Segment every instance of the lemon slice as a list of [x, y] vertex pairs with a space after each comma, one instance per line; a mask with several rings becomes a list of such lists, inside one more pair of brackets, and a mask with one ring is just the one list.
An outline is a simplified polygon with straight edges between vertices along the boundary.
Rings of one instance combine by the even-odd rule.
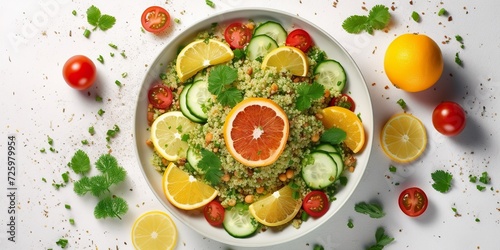
[[306, 76], [308, 72], [309, 63], [306, 55], [299, 49], [294, 47], [288, 46], [283, 46], [275, 49], [269, 52], [264, 58], [262, 64], [262, 69], [269, 67], [276, 67], [279, 72], [283, 69], [287, 70], [292, 74], [298, 76]]
[[151, 211], [143, 214], [137, 218], [132, 227], [131, 235], [133, 247], [138, 250], [161, 249], [174, 249], [176, 245], [178, 234], [177, 229], [172, 219], [166, 213], [159, 211]]
[[353, 112], [348, 109], [342, 107], [336, 106], [332, 106], [326, 108], [322, 110], [320, 119], [326, 129], [334, 127], [339, 128], [346, 132], [347, 135], [345, 140], [345, 144], [355, 153], [359, 152], [363, 147], [365, 143], [365, 133], [363, 125], [361, 121], [357, 115]]
[[193, 76], [201, 70], [209, 66], [223, 63], [231, 60], [234, 56], [234, 54], [230, 47], [225, 43], [212, 39], [206, 40], [197, 40], [189, 44], [181, 50], [176, 60], [176, 67], [177, 75], [182, 83]]
[[410, 114], [405, 113], [401, 113], [390, 118], [386, 123], [382, 129], [380, 138], [381, 142], [381, 146], [385, 154], [392, 160], [402, 163], [407, 163], [415, 160], [425, 151], [427, 143], [427, 136], [425, 128], [421, 121], [417, 118]]
[[197, 180], [196, 178], [190, 175], [179, 168], [174, 163], [170, 163], [167, 167], [164, 173], [162, 182], [164, 194], [171, 204], [179, 208], [186, 210], [193, 210], [202, 207], [214, 199], [218, 195], [218, 191], [207, 184]]
[[301, 208], [302, 202], [300, 199], [294, 199], [293, 194], [293, 190], [288, 186], [284, 186], [284, 187], [276, 191], [270, 195], [263, 198], [253, 203], [249, 206], [249, 210], [252, 215], [256, 220], [265, 225], [270, 226], [279, 226], [287, 223], [293, 219]]
[[172, 111], [160, 115], [153, 123], [151, 127], [151, 140], [155, 149], [161, 156], [170, 161], [177, 161], [178, 159], [185, 158], [188, 147], [188, 144], [185, 140], [190, 131], [199, 125], [186, 118], [180, 111]]

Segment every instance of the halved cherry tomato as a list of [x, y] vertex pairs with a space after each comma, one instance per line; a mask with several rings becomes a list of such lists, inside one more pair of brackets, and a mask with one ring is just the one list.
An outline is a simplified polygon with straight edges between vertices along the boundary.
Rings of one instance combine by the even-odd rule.
[[240, 49], [245, 47], [249, 42], [252, 36], [252, 30], [250, 29], [245, 25], [241, 23], [237, 22], [231, 24], [226, 28], [224, 33], [224, 37], [226, 41], [230, 46], [231, 48], [236, 49]]
[[68, 85], [75, 89], [82, 90], [87, 89], [92, 86], [96, 78], [96, 67], [92, 60], [85, 56], [81, 55], [77, 55], [72, 57], [67, 60], [63, 67], [63, 76]]
[[355, 104], [354, 100], [348, 95], [346, 94], [342, 94], [337, 97], [331, 99], [329, 106], [338, 106], [343, 107], [350, 110], [354, 112], [355, 108]]
[[328, 211], [329, 207], [329, 201], [327, 196], [323, 191], [316, 190], [309, 192], [304, 198], [302, 207], [306, 213], [313, 217], [319, 217], [323, 215]]
[[424, 213], [428, 206], [428, 200], [426, 195], [424, 191], [417, 187], [408, 188], [401, 192], [400, 196], [398, 201], [400, 209], [407, 215], [411, 217], [415, 217], [419, 216]]
[[149, 89], [148, 94], [148, 98], [149, 102], [154, 108], [161, 109], [166, 109], [170, 107], [173, 101], [173, 97], [172, 90], [167, 86], [161, 83], [159, 83], [154, 85]]
[[141, 17], [141, 22], [144, 29], [149, 32], [155, 33], [159, 33], [165, 30], [170, 24], [170, 16], [168, 12], [163, 8], [158, 6], [151, 6], [144, 11]]
[[221, 226], [224, 220], [225, 211], [223, 206], [218, 202], [219, 201], [214, 200], [205, 205], [205, 206], [203, 210], [204, 214], [204, 216], [210, 225], [215, 226]]
[[432, 117], [432, 121], [434, 126], [437, 131], [444, 135], [450, 136], [454, 136], [459, 134], [465, 128], [466, 124], [466, 116], [465, 112], [462, 107], [458, 104], [450, 101], [446, 101], [441, 103], [434, 109]]
[[296, 29], [291, 32], [287, 36], [285, 44], [288, 46], [290, 46], [298, 48], [304, 52], [307, 52], [312, 45], [313, 44], [312, 40], [310, 36], [305, 30], [301, 29]]

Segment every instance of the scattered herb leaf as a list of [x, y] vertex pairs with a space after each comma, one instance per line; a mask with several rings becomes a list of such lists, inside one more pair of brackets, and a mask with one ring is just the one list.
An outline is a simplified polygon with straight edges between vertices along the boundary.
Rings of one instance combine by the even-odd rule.
[[306, 83], [302, 83], [297, 86], [297, 94], [298, 96], [296, 102], [296, 109], [300, 111], [303, 111], [311, 107], [313, 101], [322, 97], [324, 93], [325, 90], [323, 85], [316, 82], [311, 83], [313, 84]]
[[438, 191], [442, 193], [444, 193], [448, 192], [451, 186], [452, 176], [453, 178], [452, 174], [443, 170], [437, 170], [431, 174], [431, 176], [434, 182], [432, 185], [433, 188]]
[[78, 174], [84, 174], [89, 172], [90, 170], [90, 160], [87, 154], [87, 153], [82, 150], [77, 150], [73, 156], [69, 165], [74, 172]]
[[455, 60], [456, 64], [460, 65], [458, 66], [463, 66], [463, 62], [460, 58], [459, 56], [459, 52], [458, 51], [455, 55]]
[[207, 5], [213, 8], [215, 8], [215, 5], [213, 1], [209, 0], [205, 0], [206, 4]]
[[93, 5], [87, 9], [87, 19], [88, 23], [95, 27], [94, 28], [95, 31], [98, 27], [100, 30], [105, 31], [113, 27], [113, 26], [116, 22], [116, 18], [112, 16], [106, 14], [102, 15], [101, 12], [96, 6]]
[[217, 96], [217, 100], [223, 105], [232, 107], [243, 100], [243, 96], [241, 91], [231, 86], [233, 82], [238, 78], [237, 70], [228, 66], [224, 65], [220, 65], [213, 68], [210, 72], [208, 79], [208, 88], [209, 92]]
[[367, 250], [380, 250], [382, 249], [389, 244], [394, 241], [394, 238], [391, 237], [385, 234], [385, 232], [384, 228], [380, 227], [376, 229], [375, 237], [376, 243], [373, 245], [367, 248]]
[[420, 22], [420, 16], [418, 12], [414, 11], [413, 11], [411, 15], [411, 18], [416, 22]]
[[446, 9], [442, 8], [438, 11], [437, 15], [440, 16], [446, 15], [447, 13]]
[[356, 212], [368, 215], [372, 218], [381, 218], [385, 216], [385, 213], [380, 205], [376, 203], [371, 203], [361, 202], [356, 204], [355, 203], [355, 208], [354, 208]]
[[388, 7], [381, 5], [375, 5], [369, 12], [368, 16], [359, 15], [355, 15], [351, 16], [344, 20], [342, 26], [348, 33], [355, 34], [362, 33], [360, 32], [365, 31], [372, 35], [374, 30], [380, 30], [386, 27], [389, 23], [391, 16]]
[[393, 165], [391, 165], [389, 166], [389, 170], [392, 174], [393, 173], [397, 172], [397, 168]]
[[483, 183], [484, 184], [489, 184], [490, 180], [490, 178], [487, 172], [483, 172], [479, 178], [479, 182]]
[[321, 142], [325, 142], [333, 145], [338, 144], [345, 140], [347, 136], [346, 132], [339, 128], [332, 127], [332, 128], [325, 130], [322, 135], [321, 133], [320, 140]]
[[349, 218], [347, 224], [348, 228], [352, 229], [354, 226], [352, 218]]
[[57, 242], [56, 240], [56, 245], [60, 246], [62, 248], [66, 248], [67, 244], [68, 244], [68, 240], [63, 238], [59, 239]]
[[206, 181], [215, 186], [219, 184], [223, 175], [223, 172], [221, 166], [222, 164], [219, 158], [216, 154], [211, 151], [205, 149], [201, 149], [201, 155], [202, 157], [198, 163], [198, 167], [205, 173], [204, 177]]
[[111, 217], [111, 218], [116, 217], [120, 219], [121, 219], [122, 214], [123, 215], [128, 211], [128, 207], [127, 203], [123, 198], [114, 196], [115, 197], [107, 197], [99, 201], [94, 210], [94, 215], [96, 219]]
[[406, 110], [407, 106], [406, 102], [402, 99], [399, 99], [397, 102], [398, 105], [404, 110]]

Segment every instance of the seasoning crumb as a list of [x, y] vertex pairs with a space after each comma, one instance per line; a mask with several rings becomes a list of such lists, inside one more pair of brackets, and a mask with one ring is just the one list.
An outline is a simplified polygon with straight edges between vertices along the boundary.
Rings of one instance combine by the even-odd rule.
[[452, 16], [449, 16], [448, 19], [448, 21], [452, 21], [453, 20]]

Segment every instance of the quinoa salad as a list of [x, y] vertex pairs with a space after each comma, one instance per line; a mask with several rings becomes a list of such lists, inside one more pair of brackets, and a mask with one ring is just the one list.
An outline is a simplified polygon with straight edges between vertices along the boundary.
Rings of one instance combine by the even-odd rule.
[[[259, 97], [271, 100], [281, 107], [289, 120], [289, 134], [285, 148], [277, 160], [270, 165], [259, 167], [248, 167], [237, 161], [226, 147], [223, 132], [224, 123], [232, 107], [220, 103], [214, 95], [208, 97], [202, 108], [207, 116], [206, 121], [200, 122], [186, 137], [189, 148], [196, 156], [196, 161], [200, 159], [200, 151], [204, 149], [214, 153], [220, 160], [222, 168], [220, 179], [216, 185], [205, 180], [203, 170], [184, 157], [174, 162], [178, 167], [200, 181], [206, 182], [219, 192], [216, 200], [226, 209], [242, 204], [248, 205], [288, 185], [292, 186], [297, 199], [303, 199], [311, 191], [319, 189], [312, 187], [302, 177], [303, 167], [311, 162], [310, 154], [322, 144], [321, 137], [326, 130], [319, 116], [324, 108], [334, 105], [339, 106], [350, 105], [348, 96], [342, 93], [342, 89], [325, 87], [321, 97], [312, 99], [309, 107], [302, 110], [297, 109], [298, 87], [302, 84], [314, 84], [318, 78], [315, 72], [320, 62], [330, 59], [323, 50], [312, 43], [304, 53], [307, 57], [308, 69], [306, 76], [295, 76], [283, 68], [280, 72], [274, 67], [262, 68], [262, 57], [251, 59], [246, 45], [240, 49], [233, 49], [236, 57], [222, 64], [237, 72], [237, 77], [232, 85], [242, 93], [242, 99]], [[156, 118], [167, 112], [181, 110], [179, 98], [183, 90], [187, 85], [200, 80], [207, 81], [211, 71], [219, 65], [208, 66], [184, 82], [180, 80], [176, 70], [176, 61], [174, 60], [165, 64], [165, 71], [160, 75], [161, 83], [171, 90], [173, 98], [172, 104], [167, 109], [157, 108], [148, 104], [148, 122], [150, 126]], [[356, 164], [355, 154], [343, 141], [334, 147], [336, 151], [341, 157], [343, 174], [339, 173], [331, 185], [319, 188], [328, 196], [328, 202], [334, 202], [336, 192], [347, 180], [346, 173], [354, 171]], [[213, 39], [230, 45], [224, 34], [227, 25], [212, 25], [210, 30], [199, 33], [195, 40]], [[150, 141], [148, 141], [152, 154], [151, 163], [159, 173], [163, 173], [170, 162], [157, 153]], [[301, 208], [292, 221], [286, 224], [299, 228], [301, 223], [306, 219], [305, 211]], [[262, 24], [249, 21], [242, 24], [253, 32]], [[285, 29], [288, 34], [294, 29]], [[258, 225], [262, 229], [266, 225]], [[286, 44], [277, 44], [281, 47]]]

